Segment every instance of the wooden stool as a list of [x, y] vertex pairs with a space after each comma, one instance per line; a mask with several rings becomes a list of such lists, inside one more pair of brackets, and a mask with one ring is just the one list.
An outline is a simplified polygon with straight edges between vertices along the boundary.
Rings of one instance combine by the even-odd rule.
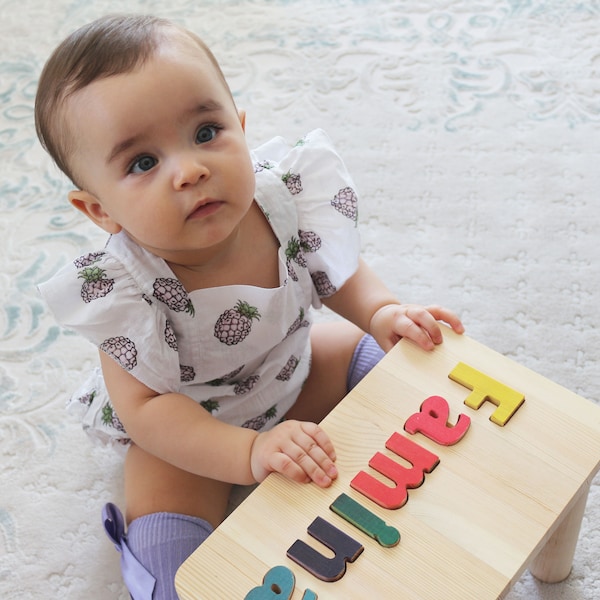
[[550, 583], [564, 580], [570, 571], [590, 483], [600, 467], [600, 408], [465, 336], [459, 336], [444, 327], [445, 342], [430, 353], [403, 339], [322, 423], [336, 446], [339, 478], [328, 490], [293, 483], [276, 474], [268, 477], [180, 568], [175, 583], [182, 600], [228, 598], [256, 600], [400, 598], [417, 599], [495, 600], [505, 595], [528, 567], [537, 578]]

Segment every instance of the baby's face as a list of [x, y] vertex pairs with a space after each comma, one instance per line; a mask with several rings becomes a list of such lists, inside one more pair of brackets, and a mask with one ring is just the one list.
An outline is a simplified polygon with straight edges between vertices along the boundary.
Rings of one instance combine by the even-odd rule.
[[178, 39], [176, 43], [164, 43], [152, 58], [135, 71], [98, 80], [74, 94], [67, 102], [65, 108], [70, 131], [75, 132], [75, 147], [71, 161], [73, 170], [86, 190], [71, 193], [72, 203], [108, 232], [115, 233], [123, 229], [144, 248], [170, 262], [181, 264], [200, 264], [202, 252], [228, 240], [232, 236], [253, 202], [255, 180], [241, 118], [224, 83], [205, 53], [190, 40]]

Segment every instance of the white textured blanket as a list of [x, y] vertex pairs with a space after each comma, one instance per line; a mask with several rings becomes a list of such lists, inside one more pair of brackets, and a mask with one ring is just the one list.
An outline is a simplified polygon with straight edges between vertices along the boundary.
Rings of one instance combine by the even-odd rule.
[[[346, 159], [363, 197], [360, 216], [365, 258], [404, 301], [440, 302], [461, 313], [470, 336], [600, 404], [599, 331], [600, 264], [598, 257], [600, 222], [600, 6], [596, 0], [434, 0], [430, 2], [349, 0], [168, 0], [94, 0], [0, 0], [0, 598], [125, 599], [116, 552], [100, 528], [100, 508], [105, 501], [122, 502], [120, 483], [121, 458], [111, 450], [93, 446], [63, 408], [66, 397], [95, 360], [95, 350], [79, 338], [56, 327], [34, 287], [74, 256], [102, 244], [104, 235], [78, 217], [65, 200], [69, 185], [54, 169], [36, 142], [32, 111], [37, 76], [51, 49], [72, 29], [109, 11], [154, 12], [184, 24], [204, 37], [220, 59], [240, 107], [247, 109], [249, 142], [254, 145], [278, 134], [292, 139], [317, 126], [327, 130]], [[600, 597], [600, 478], [595, 478], [590, 495], [571, 576], [563, 584], [543, 585], [525, 573], [509, 596], [510, 600], [592, 600]]]

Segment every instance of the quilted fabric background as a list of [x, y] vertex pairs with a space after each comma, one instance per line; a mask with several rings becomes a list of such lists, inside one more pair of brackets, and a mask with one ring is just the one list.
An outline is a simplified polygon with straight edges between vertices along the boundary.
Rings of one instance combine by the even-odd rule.
[[[127, 599], [118, 568], [118, 556], [100, 529], [99, 509], [106, 500], [121, 502], [120, 480], [121, 458], [112, 450], [94, 446], [62, 409], [67, 396], [95, 360], [95, 350], [79, 338], [57, 327], [37, 294], [36, 285], [73, 257], [102, 244], [105, 236], [75, 214], [65, 200], [69, 186], [38, 147], [33, 126], [33, 102], [38, 74], [51, 49], [74, 28], [100, 15], [116, 11], [149, 12], [172, 18], [202, 35], [220, 59], [240, 107], [247, 109], [248, 141], [253, 146], [277, 134], [293, 139], [318, 126], [328, 130], [351, 169], [362, 196], [360, 221], [365, 258], [403, 300], [423, 303], [440, 302], [460, 312], [469, 335], [600, 405], [599, 335], [600, 129], [600, 3], [595, 0], [379, 0], [172, 0], [163, 3], [156, 0], [0, 0], [0, 598]], [[511, 600], [592, 600], [600, 597], [600, 478], [592, 486], [571, 576], [563, 584], [543, 585], [526, 573], [507, 597]]]

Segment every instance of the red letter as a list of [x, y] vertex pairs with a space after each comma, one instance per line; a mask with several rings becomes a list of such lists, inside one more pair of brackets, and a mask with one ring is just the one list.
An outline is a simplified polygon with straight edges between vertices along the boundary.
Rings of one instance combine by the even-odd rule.
[[408, 499], [407, 487], [413, 489], [423, 484], [425, 472], [431, 472], [439, 463], [439, 458], [432, 453], [398, 433], [394, 433], [386, 443], [387, 448], [411, 463], [413, 467], [409, 469], [395, 462], [381, 453], [376, 453], [368, 465], [395, 482], [396, 487], [389, 487], [362, 470], [350, 483], [350, 486], [385, 509], [396, 509], [402, 507]]
[[411, 434], [421, 433], [438, 444], [448, 446], [455, 444], [463, 438], [470, 426], [470, 418], [464, 414], [460, 414], [455, 426], [448, 425], [449, 411], [449, 406], [446, 400], [439, 396], [431, 396], [424, 401], [420, 408], [420, 412], [413, 415], [405, 422], [404, 429]]

